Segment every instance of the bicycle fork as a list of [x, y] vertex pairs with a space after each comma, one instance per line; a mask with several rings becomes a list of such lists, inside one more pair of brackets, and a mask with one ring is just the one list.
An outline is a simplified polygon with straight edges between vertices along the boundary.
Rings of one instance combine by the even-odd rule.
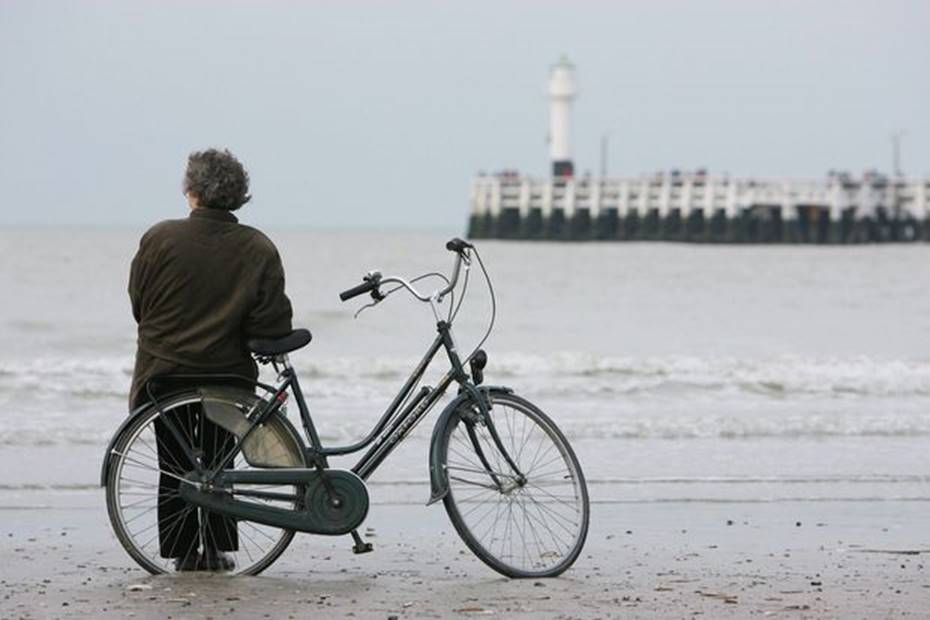
[[[508, 494], [515, 488], [522, 487], [526, 484], [527, 479], [503, 444], [490, 414], [490, 408], [482, 394], [471, 386], [467, 386], [466, 390], [470, 392], [478, 407], [477, 413], [474, 409], [469, 409], [467, 414], [462, 417], [469, 438], [482, 465], [500, 493]], [[501, 481], [501, 472], [496, 472], [489, 462], [475, 430], [476, 425], [483, 424], [487, 429], [495, 446], [513, 472], [512, 483]]]

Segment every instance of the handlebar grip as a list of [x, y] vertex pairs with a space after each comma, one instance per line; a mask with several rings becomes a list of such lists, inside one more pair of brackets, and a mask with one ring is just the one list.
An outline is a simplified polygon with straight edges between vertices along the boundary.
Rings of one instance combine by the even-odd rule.
[[379, 282], [373, 279], [374, 280], [368, 280], [357, 286], [340, 293], [339, 298], [344, 302], [355, 297], [371, 291], [378, 287]]
[[459, 238], [454, 238], [447, 242], [446, 247], [447, 250], [459, 253], [461, 253], [467, 248], [472, 248], [473, 245]]

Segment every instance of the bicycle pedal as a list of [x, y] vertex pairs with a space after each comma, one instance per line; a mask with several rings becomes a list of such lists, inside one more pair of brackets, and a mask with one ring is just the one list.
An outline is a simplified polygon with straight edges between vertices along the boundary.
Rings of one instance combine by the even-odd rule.
[[357, 530], [353, 530], [351, 533], [354, 543], [352, 549], [354, 554], [361, 554], [373, 551], [373, 547], [372, 543], [363, 541]]
[[363, 543], [353, 545], [352, 551], [356, 554], [360, 554], [367, 553], [373, 551], [373, 547], [372, 543], [368, 542], [361, 542]]

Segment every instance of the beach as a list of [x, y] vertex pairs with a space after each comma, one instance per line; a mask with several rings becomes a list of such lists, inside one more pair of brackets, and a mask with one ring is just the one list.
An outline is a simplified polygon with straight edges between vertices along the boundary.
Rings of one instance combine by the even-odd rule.
[[376, 547], [372, 554], [352, 555], [348, 536], [333, 539], [299, 535], [280, 560], [261, 577], [227, 577], [211, 574], [152, 577], [132, 565], [110, 532], [100, 492], [28, 496], [42, 506], [4, 506], [0, 550], [6, 559], [0, 566], [0, 615], [4, 618], [300, 618], [304, 617], [403, 618], [677, 618], [692, 617], [725, 618], [761, 617], [856, 618], [925, 617], [930, 594], [930, 546], [925, 502], [834, 502], [593, 504], [589, 540], [578, 563], [559, 579], [508, 581], [481, 564], [458, 540], [441, 506], [374, 503], [365, 534]]
[[[427, 459], [434, 412], [368, 481], [373, 506], [363, 527], [376, 552], [355, 557], [347, 540], [299, 535], [281, 558], [260, 577], [231, 579], [207, 575], [151, 577], [137, 568], [110, 531], [98, 475], [107, 442], [124, 417], [136, 335], [124, 287], [140, 230], [37, 230], [0, 231], [0, 287], [17, 292], [0, 307], [0, 497], [0, 618], [111, 617], [134, 618], [303, 617], [326, 608], [325, 617], [758, 617], [876, 618], [924, 615], [929, 602], [930, 498], [930, 359], [925, 350], [930, 334], [930, 249], [922, 245], [845, 248], [736, 247], [659, 244], [478, 243], [498, 296], [496, 327], [488, 343], [487, 383], [511, 386], [544, 409], [564, 431], [581, 461], [593, 501], [589, 539], [576, 565], [556, 580], [505, 580], [474, 557], [459, 540], [441, 505], [428, 507]], [[312, 329], [314, 342], [292, 357], [326, 445], [345, 444], [365, 436], [434, 335], [430, 310], [398, 297], [352, 318], [360, 304], [339, 304], [337, 295], [371, 269], [408, 276], [451, 266], [444, 232], [269, 232], [280, 248], [297, 325]], [[472, 269], [469, 294], [455, 328], [462, 349], [474, 346], [486, 328], [491, 306], [479, 273]], [[333, 460], [336, 467], [352, 467], [352, 457]], [[432, 383], [443, 369], [437, 366], [425, 379]]]

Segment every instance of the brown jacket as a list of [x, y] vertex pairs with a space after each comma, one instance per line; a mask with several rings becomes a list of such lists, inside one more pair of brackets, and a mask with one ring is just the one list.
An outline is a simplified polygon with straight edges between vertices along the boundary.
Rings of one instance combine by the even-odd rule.
[[281, 337], [291, 331], [292, 308], [284, 290], [284, 274], [279, 255], [273, 243], [260, 231], [241, 224], [232, 213], [218, 209], [196, 208], [187, 219], [168, 220], [155, 225], [144, 234], [131, 267], [129, 289], [133, 314], [138, 324], [138, 346], [130, 398], [131, 407], [147, 400], [145, 385], [154, 376], [177, 373], [233, 373], [256, 377], [258, 368], [244, 345], [249, 337]]

